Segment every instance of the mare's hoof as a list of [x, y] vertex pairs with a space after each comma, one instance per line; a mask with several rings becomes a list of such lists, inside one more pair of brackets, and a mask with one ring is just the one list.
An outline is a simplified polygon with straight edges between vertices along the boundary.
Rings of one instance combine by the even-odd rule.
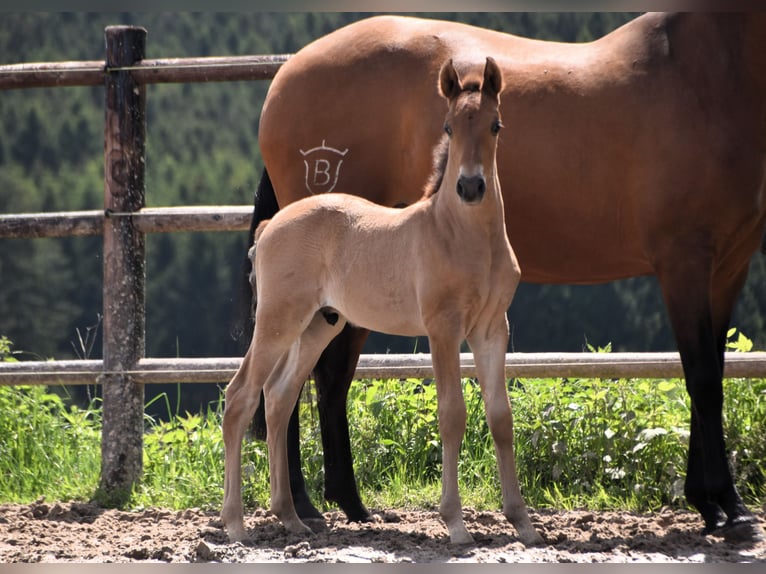
[[308, 518], [300, 517], [303, 524], [309, 527], [314, 534], [328, 531], [328, 525], [324, 516], [322, 514], [317, 518], [312, 517]]
[[744, 515], [733, 519], [718, 522], [715, 527], [705, 527], [702, 531], [702, 535], [712, 535], [722, 537], [727, 543], [736, 544], [753, 544], [766, 541], [766, 535], [755, 517], [751, 515]]
[[351, 513], [346, 512], [347, 520], [348, 523], [356, 522], [361, 523], [369, 523], [374, 521], [374, 520], [371, 514], [365, 510], [364, 512], [349, 514]]
[[293, 493], [293, 501], [296, 512], [301, 519], [318, 520], [324, 520], [323, 516], [316, 508], [305, 493], [297, 494]]
[[340, 497], [334, 497], [325, 495], [326, 500], [336, 503], [346, 515], [348, 523], [357, 522], [364, 523], [372, 521], [372, 517], [369, 512], [357, 497], [353, 500], [341, 500]]
[[742, 516], [733, 520], [727, 521], [724, 525], [712, 533], [716, 535], [722, 536], [727, 543], [736, 544], [753, 544], [766, 541], [766, 535], [761, 526], [754, 516]]

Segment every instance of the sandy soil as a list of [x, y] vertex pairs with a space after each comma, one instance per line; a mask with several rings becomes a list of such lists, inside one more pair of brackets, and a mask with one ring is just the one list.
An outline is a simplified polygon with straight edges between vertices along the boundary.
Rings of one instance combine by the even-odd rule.
[[[30, 505], [0, 504], [0, 561], [5, 562], [314, 562], [622, 562], [766, 562], [766, 542], [750, 545], [735, 544], [715, 536], [702, 537], [699, 533], [701, 522], [696, 514], [667, 509], [647, 516], [621, 512], [557, 511], [532, 512], [532, 519], [547, 541], [542, 547], [526, 548], [515, 538], [515, 530], [500, 513], [465, 509], [466, 525], [477, 540], [473, 546], [451, 546], [445, 529], [436, 511], [416, 510], [373, 511], [376, 520], [366, 524], [347, 523], [342, 512], [326, 512], [325, 523], [313, 522], [314, 536], [303, 538], [287, 533], [270, 512], [257, 510], [245, 519], [252, 539], [246, 543], [229, 544], [216, 513], [194, 509], [179, 511], [148, 509], [136, 512], [106, 510], [87, 503], [50, 503], [40, 500]], [[758, 514], [762, 526], [766, 527], [766, 511]]]

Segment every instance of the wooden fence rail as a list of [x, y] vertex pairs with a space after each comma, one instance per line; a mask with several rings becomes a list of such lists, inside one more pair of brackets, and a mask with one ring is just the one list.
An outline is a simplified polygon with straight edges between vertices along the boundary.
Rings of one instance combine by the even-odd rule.
[[0, 215], [0, 238], [30, 238], [103, 235], [104, 220], [111, 218], [130, 217], [137, 230], [144, 234], [152, 233], [188, 231], [240, 231], [249, 229], [253, 206], [190, 206], [183, 207], [143, 208], [129, 213], [120, 213], [103, 210], [37, 213]]
[[[41, 384], [101, 384], [103, 388], [103, 414], [101, 479], [102, 500], [123, 504], [142, 472], [143, 425], [143, 384], [153, 383], [200, 382], [228, 382], [239, 364], [240, 358], [181, 359], [153, 359], [144, 357], [145, 233], [185, 231], [232, 231], [249, 229], [252, 206], [178, 207], [146, 208], [144, 203], [145, 127], [146, 84], [159, 83], [270, 80], [290, 55], [165, 59], [145, 59], [146, 30], [136, 27], [118, 26], [105, 29], [106, 60], [0, 65], [0, 90], [44, 87], [103, 86], [105, 95], [104, 166], [104, 210], [0, 215], [0, 238], [22, 238], [102, 235], [104, 248], [103, 311], [103, 360], [0, 363], [0, 385]], [[542, 377], [665, 378], [682, 376], [678, 353], [529, 353], [514, 353], [506, 356], [506, 374], [510, 377]], [[356, 372], [358, 378], [433, 377], [430, 355], [363, 355]], [[766, 377], [766, 353], [727, 354], [727, 377]], [[463, 376], [475, 375], [472, 356], [462, 355], [461, 368]]]
[[271, 79], [279, 68], [291, 55], [284, 55], [270, 55], [168, 59], [144, 59], [128, 65], [110, 66], [103, 61], [81, 61], [50, 63], [28, 63], [8, 65], [0, 65], [0, 89], [14, 89], [48, 87], [87, 86], [103, 86], [106, 75], [127, 70], [135, 82], [142, 85], [157, 83], [182, 83], [224, 81], [246, 81]]
[[[540, 378], [551, 377], [574, 378], [643, 378], [662, 379], [683, 377], [678, 353], [549, 353], [511, 353], [506, 355], [505, 372], [508, 378]], [[119, 371], [137, 384], [170, 383], [227, 383], [241, 363], [241, 357], [225, 358], [168, 359], [152, 358], [141, 358], [132, 369]], [[102, 360], [68, 360], [64, 361], [35, 361], [12, 363], [0, 363], [0, 385], [37, 385], [42, 384], [85, 385], [100, 384], [102, 376], [108, 374]], [[384, 355], [361, 355], [354, 379], [433, 378], [433, 368], [430, 354], [388, 354]], [[725, 376], [729, 378], [762, 378], [766, 372], [766, 352], [726, 353]], [[461, 377], [476, 377], [475, 363], [471, 354], [465, 353], [460, 355]]]

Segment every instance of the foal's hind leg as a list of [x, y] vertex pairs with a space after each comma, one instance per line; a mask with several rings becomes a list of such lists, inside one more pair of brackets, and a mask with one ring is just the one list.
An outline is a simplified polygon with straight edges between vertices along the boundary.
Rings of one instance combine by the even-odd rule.
[[271, 377], [264, 387], [267, 425], [268, 429], [267, 441], [269, 452], [269, 458], [271, 493], [271, 509], [280, 519], [288, 530], [298, 533], [311, 533], [310, 529], [301, 521], [296, 512], [291, 492], [287, 453], [287, 425], [302, 386], [323, 350], [333, 337], [342, 329], [344, 322], [334, 325], [329, 325], [321, 313], [317, 313], [299, 339], [291, 347], [285, 369], [277, 376]]
[[241, 490], [241, 448], [244, 435], [249, 422], [259, 402], [261, 388], [271, 371], [278, 364], [283, 351], [277, 347], [270, 349], [259, 346], [256, 353], [255, 345], [253, 341], [245, 356], [240, 367], [227, 387], [225, 395], [225, 407], [222, 425], [225, 453], [224, 499], [221, 517], [231, 541], [243, 540], [246, 536], [243, 520], [243, 510]]
[[544, 541], [533, 525], [529, 517], [526, 504], [521, 494], [515, 461], [512, 412], [505, 384], [505, 369], [504, 364], [508, 338], [508, 323], [504, 312], [492, 325], [490, 329], [468, 337], [468, 341], [474, 355], [478, 378], [481, 388], [487, 419], [495, 446], [502, 492], [504, 514], [516, 529], [520, 540], [527, 546], [540, 544]]

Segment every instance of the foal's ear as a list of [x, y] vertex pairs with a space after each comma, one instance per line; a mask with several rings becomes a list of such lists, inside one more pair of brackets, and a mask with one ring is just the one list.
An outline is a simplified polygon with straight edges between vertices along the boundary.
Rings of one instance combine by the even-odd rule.
[[492, 57], [487, 57], [484, 73], [484, 79], [482, 87], [482, 91], [492, 98], [494, 98], [498, 96], [502, 89], [503, 83], [502, 74], [499, 67], [496, 62]]
[[439, 85], [440, 93], [449, 100], [454, 98], [459, 94], [461, 89], [459, 79], [456, 71], [454, 67], [452, 59], [451, 59], [442, 66], [439, 77]]

